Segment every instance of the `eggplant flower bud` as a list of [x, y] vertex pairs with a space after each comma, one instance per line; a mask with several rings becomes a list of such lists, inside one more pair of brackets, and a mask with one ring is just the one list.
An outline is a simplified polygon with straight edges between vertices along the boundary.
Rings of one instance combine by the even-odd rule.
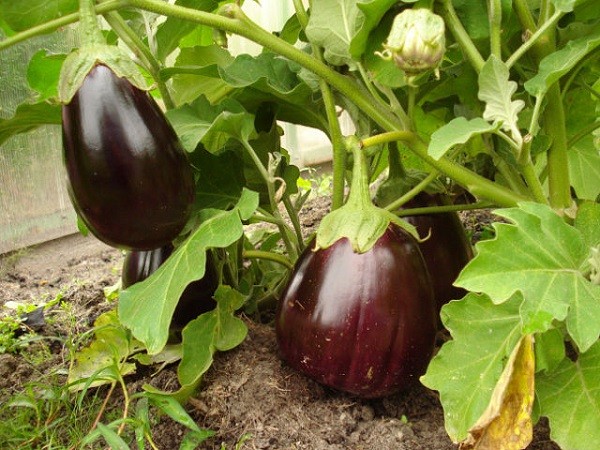
[[445, 53], [445, 27], [443, 19], [429, 10], [425, 9], [406, 9], [395, 17], [390, 33], [384, 45], [385, 51], [378, 54], [385, 59], [393, 59], [396, 65], [409, 75], [416, 75], [431, 69], [437, 69]]

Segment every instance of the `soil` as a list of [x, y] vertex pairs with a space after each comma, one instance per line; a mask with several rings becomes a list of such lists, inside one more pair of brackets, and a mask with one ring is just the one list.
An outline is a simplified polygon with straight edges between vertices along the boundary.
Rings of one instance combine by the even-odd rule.
[[[346, 449], [447, 450], [456, 449], [444, 430], [443, 413], [437, 394], [423, 387], [418, 387], [409, 392], [375, 400], [360, 400], [321, 386], [290, 369], [278, 358], [273, 326], [247, 321], [249, 335], [241, 345], [232, 351], [218, 354], [199, 391], [187, 405], [188, 411], [200, 427], [213, 430], [216, 435], [200, 445], [200, 449], [275, 449], [339, 450]], [[73, 235], [0, 258], [0, 305], [9, 301], [36, 303], [62, 294], [62, 301], [68, 303], [75, 318], [70, 324], [71, 330], [61, 329], [60, 321], [49, 321], [37, 332], [42, 335], [64, 337], [69, 333], [87, 331], [98, 315], [115, 306], [106, 300], [103, 290], [118, 281], [124, 254], [91, 238]], [[60, 344], [51, 346], [50, 354], [43, 362], [33, 361], [22, 354], [0, 354], [0, 402], [22, 389], [26, 383], [42, 377], [50, 371], [64, 370], [68, 359], [66, 346]], [[162, 389], [177, 389], [176, 367], [170, 366], [156, 373], [143, 367], [127, 380], [130, 391], [141, 391], [143, 384], [151, 384]], [[164, 416], [152, 430], [157, 448], [169, 450], [178, 448], [185, 429]], [[329, 206], [327, 202], [317, 201], [307, 205], [301, 218], [303, 227], [311, 231]], [[527, 448], [539, 450], [555, 450], [560, 448], [549, 440], [547, 424], [542, 421], [536, 426], [534, 442]], [[477, 224], [478, 228], [490, 220], [489, 215], [474, 219], [471, 214], [465, 223]]]

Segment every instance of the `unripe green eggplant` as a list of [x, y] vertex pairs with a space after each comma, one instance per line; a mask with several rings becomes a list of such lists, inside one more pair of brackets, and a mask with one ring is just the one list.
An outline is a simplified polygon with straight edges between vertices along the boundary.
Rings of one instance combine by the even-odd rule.
[[166, 245], [178, 236], [189, 218], [194, 198], [195, 185], [192, 170], [179, 139], [159, 107], [149, 94], [132, 85], [127, 79], [118, 77], [110, 68], [98, 63], [89, 72], [71, 100], [62, 109], [63, 156], [68, 178], [68, 189], [76, 211], [90, 231], [99, 239], [112, 246], [125, 249], [151, 250]]

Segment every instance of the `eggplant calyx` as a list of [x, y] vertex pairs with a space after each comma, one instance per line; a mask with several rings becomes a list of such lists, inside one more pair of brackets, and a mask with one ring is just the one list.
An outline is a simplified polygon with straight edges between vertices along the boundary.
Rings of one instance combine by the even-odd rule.
[[71, 53], [65, 61], [61, 69], [58, 90], [60, 103], [68, 104], [82, 84], [87, 75], [97, 65], [102, 64], [108, 67], [120, 78], [125, 78], [133, 85], [142, 90], [148, 90], [147, 84], [137, 66], [125, 52], [118, 47], [106, 44], [101, 44], [92, 46], [85, 46]]
[[316, 241], [315, 250], [326, 249], [342, 238], [347, 238], [351, 244], [355, 253], [364, 253], [371, 249], [392, 223], [400, 227], [419, 240], [415, 227], [390, 212], [376, 206], [372, 203], [369, 187], [369, 173], [367, 163], [359, 139], [352, 135], [346, 141], [346, 146], [352, 151], [354, 158], [352, 177], [351, 190], [346, 203], [341, 207], [331, 212], [322, 219], [316, 234]]

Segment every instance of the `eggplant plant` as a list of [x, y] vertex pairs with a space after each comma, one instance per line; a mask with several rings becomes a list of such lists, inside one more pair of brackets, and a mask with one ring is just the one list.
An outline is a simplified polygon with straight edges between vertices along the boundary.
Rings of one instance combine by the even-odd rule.
[[[245, 338], [246, 328], [237, 311], [257, 320], [272, 315], [280, 298], [302, 303], [303, 280], [322, 280], [323, 271], [332, 270], [320, 256], [341, 248], [351, 258], [371, 258], [353, 246], [351, 241], [374, 244], [400, 216], [442, 215], [462, 210], [491, 209], [498, 218], [493, 238], [481, 242], [443, 284], [462, 289], [441, 307], [440, 318], [450, 337], [435, 354], [420, 382], [439, 393], [449, 437], [463, 448], [501, 448], [506, 441], [524, 449], [532, 439], [532, 425], [541, 417], [548, 417], [552, 437], [563, 449], [594, 450], [600, 438], [600, 393], [596, 371], [600, 360], [600, 205], [600, 119], [600, 13], [595, 0], [491, 0], [483, 3], [454, 0], [308, 0], [292, 0], [294, 11], [280, 31], [270, 32], [246, 16], [241, 1], [84, 0], [60, 2], [52, 7], [42, 0], [29, 0], [27, 15], [19, 2], [0, 1], [0, 53], [32, 38], [73, 26], [83, 29], [78, 65], [56, 64], [68, 56], [47, 53], [42, 44], [29, 63], [27, 81], [35, 94], [0, 121], [0, 142], [43, 124], [62, 124], [74, 156], [92, 149], [93, 141], [72, 140], [80, 126], [69, 126], [69, 96], [87, 85], [86, 74], [110, 66], [114, 85], [131, 84], [141, 91], [150, 87], [185, 153], [156, 178], [156, 191], [131, 187], [102, 206], [93, 178], [73, 182], [73, 198], [84, 222], [102, 237], [101, 225], [118, 231], [121, 218], [130, 217], [126, 244], [109, 237], [111, 244], [136, 247], [153, 233], [142, 222], [158, 217], [173, 226], [163, 237], [176, 249], [152, 275], [119, 293], [118, 316], [121, 324], [150, 357], [162, 354], [167, 343], [171, 317], [186, 286], [204, 277], [207, 251], [214, 255], [220, 275], [215, 308], [190, 321], [182, 330], [182, 351], [178, 369], [179, 390], [171, 394], [183, 400], [198, 387], [216, 352], [231, 349]], [[304, 234], [298, 215], [307, 194], [298, 189], [299, 169], [290, 163], [290, 151], [281, 145], [281, 122], [296, 124], [323, 131], [332, 145], [332, 212], [322, 220], [327, 225], [353, 198], [345, 193], [352, 168], [338, 113], [343, 109], [352, 120], [354, 139], [368, 165], [368, 184], [392, 175], [389, 155], [397, 151], [407, 174], [420, 172], [420, 178], [405, 177], [403, 190], [379, 205], [373, 222], [347, 242], [320, 228], [314, 243]], [[125, 173], [123, 180], [137, 179], [125, 161], [137, 154], [132, 146], [113, 148], [110, 166]], [[250, 40], [262, 48], [258, 55], [232, 54], [226, 42], [234, 35]], [[433, 192], [447, 199], [460, 191], [471, 201], [412, 205]], [[360, 395], [358, 375], [371, 363], [356, 357], [347, 386]], [[293, 323], [282, 302], [278, 322], [282, 344], [287, 345], [282, 323]], [[311, 267], [296, 287], [286, 284], [297, 279], [299, 268]], [[358, 311], [371, 292], [351, 298]], [[388, 364], [372, 364], [383, 381]], [[163, 123], [158, 134], [176, 142]], [[154, 248], [167, 244], [161, 239], [140, 246]], [[329, 367], [346, 367], [348, 361], [330, 360]], [[366, 334], [356, 344], [368, 344], [375, 335]], [[96, 206], [104, 211], [99, 218], [88, 214]], [[423, 369], [421, 360], [411, 372], [414, 378]], [[138, 180], [155, 179], [151, 169]], [[100, 33], [95, 15], [105, 18]], [[255, 223], [270, 224], [256, 233]], [[162, 211], [142, 217], [151, 207]], [[363, 223], [346, 216], [347, 225]], [[373, 213], [370, 201], [360, 207]], [[325, 352], [319, 358], [342, 356]], [[134, 211], [134, 204], [151, 202]], [[128, 157], [114, 162], [127, 149]], [[450, 273], [444, 261], [441, 273]], [[106, 129], [96, 131], [108, 139]]]

